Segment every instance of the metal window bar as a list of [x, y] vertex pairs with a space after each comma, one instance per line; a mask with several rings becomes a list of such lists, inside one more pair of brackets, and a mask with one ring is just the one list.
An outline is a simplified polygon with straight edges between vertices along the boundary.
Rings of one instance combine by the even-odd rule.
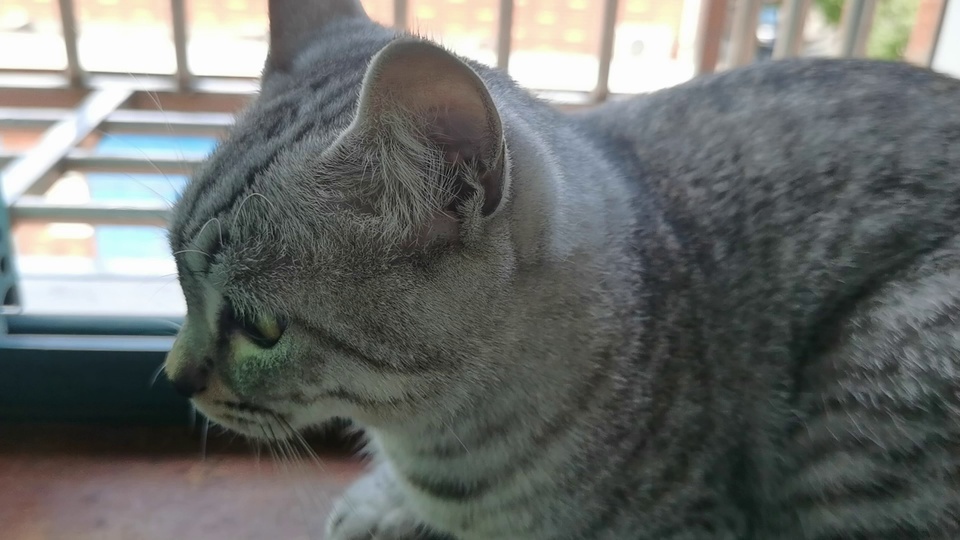
[[84, 76], [82, 68], [79, 61], [78, 46], [77, 21], [74, 7], [73, 0], [59, 0], [59, 7], [62, 32], [67, 62], [66, 75], [71, 85], [75, 87], [83, 86], [84, 80]]
[[96, 225], [126, 225], [139, 226], [148, 225], [160, 227], [166, 226], [170, 210], [166, 205], [151, 203], [125, 203], [121, 206], [99, 203], [88, 203], [81, 205], [48, 204], [38, 197], [25, 197], [10, 209], [11, 219], [17, 222], [35, 221], [44, 222], [58, 221], [69, 222], [78, 222]]
[[864, 57], [866, 53], [866, 45], [876, 8], [876, 0], [848, 0], [845, 4], [841, 24], [841, 39], [839, 55], [843, 57]]
[[393, 5], [393, 24], [397, 29], [404, 30], [408, 30], [409, 16], [408, 18], [409, 10], [408, 0], [394, 0]]
[[130, 98], [132, 90], [120, 88], [95, 91], [70, 115], [48, 129], [39, 142], [32, 149], [0, 171], [0, 183], [6, 203], [15, 205], [20, 197], [31, 192], [45, 190], [51, 173], [65, 155], [95, 129], [107, 116]]
[[514, 10], [514, 0], [500, 0], [499, 7], [499, 15], [497, 39], [497, 65], [499, 69], [508, 70], [510, 56], [512, 45], [512, 37]]
[[[84, 90], [112, 88], [119, 86], [130, 87], [139, 92], [154, 92], [174, 94], [189, 100], [198, 99], [202, 102], [205, 94], [219, 94], [223, 96], [237, 96], [246, 98], [258, 90], [259, 84], [255, 79], [244, 77], [216, 76], [192, 77], [190, 92], [181, 91], [173, 77], [154, 74], [132, 73], [84, 72], [83, 87], [77, 88], [73, 87], [62, 72], [24, 72], [0, 68], [0, 94], [6, 91], [33, 92], [50, 90], [61, 91], [66, 94], [72, 91], [76, 94], [82, 94]], [[0, 103], [6, 102], [0, 96]], [[218, 110], [223, 107], [214, 107]]]
[[171, 0], [170, 7], [176, 62], [176, 80], [180, 91], [186, 91], [190, 89], [191, 85], [191, 74], [189, 69], [187, 53], [187, 22], [185, 0]]
[[780, 22], [779, 26], [781, 30], [774, 46], [773, 59], [780, 59], [798, 56], [803, 42], [803, 34], [807, 17], [813, 0], [785, 0], [780, 9]]
[[716, 70], [719, 64], [721, 43], [723, 39], [724, 29], [728, 7], [728, 0], [703, 0], [701, 5], [697, 33], [695, 65], [695, 76], [704, 75], [712, 73]]
[[[201, 163], [203, 157], [197, 156], [185, 156], [179, 153], [173, 154], [162, 154], [154, 151], [147, 155], [136, 153], [106, 154], [101, 152], [95, 154], [82, 150], [73, 150], [58, 162], [58, 168], [82, 172], [113, 172], [172, 175], [186, 175], [192, 172], [193, 168]], [[0, 152], [0, 167], [16, 161], [17, 156]], [[32, 195], [23, 194], [16, 204], [25, 198]]]
[[[213, 84], [243, 80], [248, 82], [245, 93], [256, 91], [256, 83], [246, 78], [216, 77], [196, 78], [189, 69], [187, 51], [188, 30], [186, 12], [186, 0], [170, 0], [177, 70], [171, 86], [182, 92], [197, 90], [193, 83]], [[716, 69], [726, 13], [730, 0], [702, 0], [701, 5], [695, 70], [696, 74], [710, 73]], [[842, 43], [839, 52], [840, 56], [857, 56], [863, 54], [877, 0], [849, 0], [845, 5]], [[89, 79], [91, 75], [104, 76], [85, 72], [80, 64], [77, 43], [78, 39], [76, 9], [73, 0], [58, 0], [67, 62], [67, 68], [59, 73], [71, 86], [90, 88]], [[802, 31], [811, 0], [784, 0], [781, 8], [782, 20], [782, 37], [778, 40], [775, 57], [780, 58], [798, 55]], [[736, 10], [730, 58], [734, 60], [733, 65], [741, 65], [749, 61], [755, 38], [752, 31], [756, 18], [756, 9], [761, 0], [734, 0]], [[497, 35], [497, 65], [505, 69], [509, 64], [515, 4], [514, 0], [500, 0], [500, 18]], [[616, 10], [609, 7], [616, 2], [605, 1], [596, 96], [605, 96], [609, 59], [605, 57], [606, 44], [611, 42], [617, 19]], [[405, 30], [409, 25], [410, 0], [393, 0], [394, 25]], [[144, 77], [160, 81], [166, 77], [147, 74], [133, 73], [139, 79]], [[59, 77], [52, 77], [43, 82], [36, 83], [43, 86], [56, 85]], [[942, 22], [946, 0], [937, 20]], [[0, 69], [0, 80], [5, 70]]]
[[756, 29], [758, 24], [760, 10], [762, 6], [762, 0], [737, 0], [735, 5], [731, 33], [731, 43], [727, 60], [727, 66], [736, 67], [747, 65], [755, 60], [757, 47]]
[[14, 248], [12, 238], [12, 219], [5, 201], [0, 192], [0, 337], [7, 331], [3, 315], [17, 311], [17, 307], [20, 303], [17, 278], [15, 271]]
[[596, 86], [592, 96], [594, 102], [603, 102], [609, 97], [609, 78], [612, 61], [619, 4], [619, 0], [605, 0], [602, 23], [599, 57], [597, 80]]
[[[143, 110], [121, 110], [109, 114], [99, 127], [105, 131], [121, 131], [125, 133], [164, 134], [218, 136], [233, 124], [233, 116], [225, 113], [166, 112]], [[60, 121], [71, 113], [69, 109], [51, 108], [0, 107], [0, 127], [11, 129], [46, 129]]]
[[[36, 195], [46, 189], [55, 172], [62, 170], [174, 174], [188, 174], [202, 159], [151, 152], [147, 155], [107, 155], [75, 149], [78, 143], [95, 129], [181, 135], [221, 133], [233, 123], [231, 111], [255, 91], [258, 83], [250, 78], [202, 77], [190, 73], [186, 52], [187, 31], [185, 0], [170, 0], [178, 72], [174, 76], [138, 75], [136, 89], [129, 89], [129, 76], [84, 72], [78, 62], [75, 6], [71, 0], [59, 0], [68, 65], [65, 71], [8, 78], [0, 74], [0, 127], [26, 127], [47, 129], [40, 143], [24, 154], [0, 153], [0, 184], [7, 196], [0, 209], [0, 294], [16, 299], [12, 287], [12, 246], [9, 240], [10, 222], [67, 220], [91, 223], [118, 223], [130, 225], [164, 225], [168, 210], [149, 203], [117, 206], [94, 203], [74, 206], [48, 203]], [[730, 0], [702, 0], [698, 22], [695, 71], [698, 75], [716, 71]], [[595, 102], [607, 99], [619, 4], [618, 0], [604, 0], [596, 86], [591, 96]], [[755, 50], [755, 34], [758, 0], [734, 0], [736, 11], [731, 55], [738, 65], [750, 61]], [[849, 0], [843, 23], [843, 55], [862, 54], [876, 0]], [[782, 32], [775, 53], [777, 57], [795, 56], [799, 52], [803, 27], [812, 0], [786, 0], [781, 8]], [[512, 43], [515, 1], [500, 0], [496, 58], [498, 67], [508, 69]], [[405, 29], [409, 22], [409, 0], [393, 0], [394, 25]], [[139, 110], [152, 107], [153, 100], [143, 97], [150, 92], [159, 93], [162, 101], [179, 100], [185, 110]], [[89, 92], [74, 109], [70, 109], [83, 92]]]
[[932, 37], [932, 44], [925, 59], [925, 67], [932, 67], [937, 53], [948, 5], [951, 0], [943, 0], [940, 5], [936, 20], [936, 24], [934, 34]]

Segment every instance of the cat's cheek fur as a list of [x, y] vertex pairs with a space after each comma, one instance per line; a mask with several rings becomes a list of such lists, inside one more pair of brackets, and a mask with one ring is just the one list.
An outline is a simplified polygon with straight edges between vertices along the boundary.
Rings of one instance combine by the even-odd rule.
[[275, 349], [265, 350], [239, 339], [233, 339], [229, 347], [227, 372], [229, 383], [237, 394], [246, 396], [269, 395], [278, 393], [277, 388], [278, 382], [289, 378], [289, 372], [296, 358], [292, 358], [286, 347], [279, 347]]

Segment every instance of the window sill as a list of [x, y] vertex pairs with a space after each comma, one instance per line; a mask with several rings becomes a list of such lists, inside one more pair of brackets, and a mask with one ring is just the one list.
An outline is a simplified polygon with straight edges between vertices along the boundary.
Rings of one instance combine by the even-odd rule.
[[172, 335], [177, 325], [176, 319], [80, 317], [49, 317], [20, 315], [6, 318], [8, 333], [0, 336], [0, 422], [85, 422], [115, 424], [183, 424], [193, 414], [187, 401], [177, 396], [163, 375], [156, 376], [173, 341]]

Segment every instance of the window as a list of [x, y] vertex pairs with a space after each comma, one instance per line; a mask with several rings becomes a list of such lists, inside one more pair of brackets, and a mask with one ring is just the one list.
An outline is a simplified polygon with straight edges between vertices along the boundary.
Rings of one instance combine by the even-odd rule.
[[[0, 5], [0, 171], [4, 196], [0, 211], [0, 291], [4, 305], [0, 323], [0, 353], [10, 357], [12, 350], [105, 351], [157, 362], [166, 342], [151, 339], [171, 332], [185, 309], [163, 233], [167, 212], [197, 162], [203, 159], [252, 93], [267, 50], [267, 0], [4, 0]], [[766, 58], [816, 54], [879, 55], [930, 65], [938, 41], [955, 43], [956, 33], [941, 31], [945, 0], [818, 1], [704, 0], [365, 0], [369, 15], [384, 24], [404, 27], [438, 40], [467, 57], [508, 70], [517, 81], [563, 108], [581, 107], [624, 95], [668, 87], [702, 74]], [[147, 341], [109, 340], [106, 335], [150, 337]], [[102, 336], [98, 341], [62, 340], [66, 336]], [[48, 336], [42, 340], [15, 341], [28, 334]], [[958, 55], [937, 54], [941, 66]], [[13, 375], [1, 384], [16, 384]]]

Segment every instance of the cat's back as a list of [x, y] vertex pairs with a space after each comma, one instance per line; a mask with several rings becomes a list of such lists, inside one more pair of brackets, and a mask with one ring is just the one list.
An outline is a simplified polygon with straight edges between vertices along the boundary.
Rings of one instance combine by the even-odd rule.
[[956, 153], [960, 135], [960, 80], [903, 63], [848, 59], [796, 59], [761, 63], [715, 75], [704, 76], [681, 85], [634, 98], [612, 101], [577, 116], [587, 127], [615, 139], [621, 150], [628, 147], [649, 165], [670, 159], [706, 156], [719, 149], [748, 148], [757, 152], [750, 160], [782, 163], [829, 153], [873, 150], [874, 154], [886, 151], [883, 145], [895, 142], [914, 145], [902, 150], [923, 153], [934, 140]]
[[[898, 173], [931, 172], [935, 167], [960, 158], [960, 81], [906, 64], [864, 60], [800, 59], [762, 63], [716, 75], [706, 76], [669, 89], [631, 99], [611, 102], [579, 116], [593, 132], [609, 138], [618, 158], [627, 167], [641, 166], [646, 171], [672, 173], [689, 170], [692, 174], [655, 175], [648, 178], [669, 192], [672, 188], [708, 189], [726, 174], [747, 178], [726, 189], [752, 189], [763, 183], [791, 187], [789, 180], [775, 174], [790, 171], [797, 175], [822, 172], [823, 181], [815, 184], [834, 187], [857, 179], [860, 168], [899, 168]], [[940, 180], [960, 187], [956, 175], [935, 175]], [[843, 162], [857, 169], [850, 174], [834, 170]]]
[[[956, 455], [960, 418], [956, 414], [960, 265], [960, 81], [907, 65], [856, 60], [797, 60], [767, 63], [700, 79], [665, 91], [604, 106], [577, 116], [584, 127], [621, 169], [627, 182], [641, 186], [636, 195], [654, 202], [634, 205], [639, 215], [652, 207], [675, 234], [679, 262], [664, 266], [648, 262], [649, 273], [674, 274], [678, 265], [697, 278], [684, 290], [657, 291], [671, 298], [691, 294], [691, 325], [713, 349], [686, 353], [689, 366], [714, 365], [733, 391], [716, 399], [738, 410], [748, 426], [737, 433], [746, 441], [759, 529], [802, 531], [810, 537], [919, 537], [909, 531], [937, 531], [926, 537], [956, 538], [957, 477], [940, 474]], [[882, 505], [859, 489], [880, 484], [879, 470], [895, 462], [889, 470], [909, 480], [900, 488], [882, 488]], [[640, 244], [666, 245], [661, 229], [648, 227], [634, 238]], [[897, 449], [922, 439], [922, 460], [903, 460]], [[908, 503], [915, 494], [930, 494], [922, 513]], [[781, 534], [756, 534], [760, 537], [794, 537]], [[808, 503], [829, 500], [826, 508]]]
[[609, 156], [620, 164], [630, 181], [642, 182], [703, 257], [737, 280], [749, 272], [766, 271], [769, 279], [791, 288], [806, 287], [817, 296], [840, 292], [844, 285], [817, 276], [842, 275], [853, 285], [898, 267], [960, 232], [960, 81], [905, 64], [859, 60], [804, 59], [764, 63], [698, 79], [674, 88], [602, 106], [579, 116], [581, 123], [606, 145]]

